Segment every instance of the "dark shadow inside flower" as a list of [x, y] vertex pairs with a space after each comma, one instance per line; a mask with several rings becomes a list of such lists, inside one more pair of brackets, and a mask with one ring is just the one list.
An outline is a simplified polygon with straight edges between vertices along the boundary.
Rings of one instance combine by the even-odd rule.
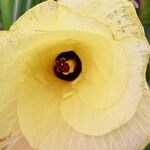
[[67, 51], [69, 52], [64, 52], [59, 54], [56, 58], [56, 64], [54, 65], [54, 69], [55, 75], [59, 78], [63, 80], [70, 81], [72, 81], [76, 79], [80, 74], [82, 70], [82, 63], [80, 59], [77, 54], [73, 51]]

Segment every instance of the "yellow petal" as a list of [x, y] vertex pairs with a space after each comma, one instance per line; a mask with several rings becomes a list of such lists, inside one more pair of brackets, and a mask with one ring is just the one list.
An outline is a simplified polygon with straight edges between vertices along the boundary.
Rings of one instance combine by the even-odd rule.
[[[11, 29], [15, 36], [7, 41], [5, 37], [4, 44], [1, 48], [9, 51], [3, 58], [12, 59], [7, 65], [4, 71], [8, 71], [5, 77], [5, 82], [1, 85], [3, 89], [11, 84], [10, 88], [4, 91], [0, 96], [4, 97], [9, 96], [4, 106], [8, 106], [12, 101], [16, 104], [13, 111], [15, 113], [17, 99], [11, 100], [12, 96], [11, 91], [16, 99], [19, 94], [18, 109], [18, 113], [19, 123], [24, 135], [30, 143], [33, 148], [45, 150], [50, 149], [54, 150], [65, 149], [86, 149], [90, 150], [102, 148], [103, 149], [126, 147], [125, 149], [136, 149], [149, 139], [149, 118], [145, 120], [146, 112], [141, 108], [137, 108], [138, 105], [148, 108], [149, 98], [147, 91], [143, 98], [145, 70], [149, 52], [149, 46], [145, 39], [143, 30], [137, 18], [132, 3], [125, 0], [112, 0], [107, 3], [103, 0], [94, 2], [94, 8], [91, 7], [89, 1], [76, 1], [73, 8], [69, 1], [63, 1], [55, 2], [50, 0], [34, 8], [28, 12], [15, 23]], [[80, 56], [83, 63], [83, 70], [79, 78], [70, 84], [56, 78], [52, 70], [56, 56], [60, 53], [72, 49]], [[139, 119], [139, 115], [135, 114], [136, 110], [145, 117]], [[130, 139], [129, 141], [124, 130], [128, 133]], [[2, 122], [1, 128], [7, 124]], [[132, 144], [129, 142], [137, 139]], [[134, 113], [137, 118], [133, 117]], [[14, 51], [15, 55], [12, 57]], [[145, 129], [148, 131], [146, 134]]]
[[24, 150], [33, 150], [29, 145], [29, 144], [23, 135], [20, 129], [18, 129], [14, 130], [11, 134], [12, 135], [10, 135], [6, 138], [0, 140], [0, 149], [3, 150], [1, 149], [5, 149], [7, 148], [9, 150], [21, 150], [19, 149]]
[[[137, 112], [133, 119], [128, 123], [124, 124], [121, 128], [115, 130], [110, 133], [103, 136], [89, 136], [81, 134], [68, 126], [62, 119], [59, 114], [58, 103], [57, 98], [50, 100], [49, 97], [49, 91], [44, 93], [38, 89], [39, 90], [32, 92], [32, 96], [29, 95], [30, 98], [19, 102], [19, 115], [21, 127], [25, 136], [29, 141], [33, 148], [36, 148], [44, 150], [59, 150], [72, 149], [70, 150], [84, 149], [91, 150], [100, 148], [103, 149], [108, 149], [115, 148], [116, 150], [123, 149], [139, 149], [144, 147], [148, 143], [150, 139], [149, 137], [150, 131], [149, 127], [150, 123], [149, 110], [150, 97], [149, 92], [145, 89], [144, 99], [142, 99]], [[29, 92], [27, 94], [31, 93], [31, 89], [29, 87], [25, 87], [24, 91], [28, 88]], [[83, 116], [83, 112], [77, 116]], [[42, 93], [37, 96], [37, 92], [38, 92]], [[35, 84], [35, 88], [40, 87]], [[23, 97], [27, 97], [26, 95]], [[109, 126], [109, 120], [108, 123]]]
[[9, 73], [13, 74], [13, 69], [11, 68], [8, 69], [9, 65], [11, 64], [13, 60], [13, 56], [12, 56], [8, 54], [12, 54], [12, 47], [15, 47], [17, 42], [15, 43], [13, 43], [14, 39], [14, 35], [9, 32], [7, 32], [3, 31], [5, 32], [0, 32], [0, 72], [0, 112], [0, 139], [1, 139], [5, 138], [11, 134], [13, 130], [14, 130], [18, 127], [17, 120], [16, 112], [17, 110], [17, 101], [16, 86], [14, 86], [15, 81], [13, 81], [13, 84], [10, 84], [12, 79], [10, 77]]
[[[55, 80], [46, 80], [52, 77], [49, 73], [47, 74], [44, 69], [41, 65], [39, 60], [43, 60], [48, 66], [46, 68], [52, 65], [48, 64], [52, 61], [50, 60], [51, 54], [54, 59], [58, 51], [55, 44], [51, 48], [48, 44], [51, 38], [51, 43], [55, 42], [60, 46], [59, 39], [64, 40], [62, 43], [66, 43], [64, 39], [68, 39], [72, 42], [65, 47], [66, 49], [68, 45], [72, 48], [75, 46], [79, 48], [81, 47], [81, 51], [77, 50], [76, 52], [80, 54], [81, 58], [88, 64], [87, 60], [88, 60], [84, 59], [84, 54], [88, 57], [85, 52], [85, 47], [88, 48], [93, 39], [97, 39], [99, 43], [101, 38], [96, 35], [87, 33], [77, 32], [72, 32], [68, 34], [62, 32], [62, 34], [58, 33], [34, 34], [30, 37], [30, 41], [27, 40], [23, 42], [26, 46], [28, 54], [24, 53], [21, 58], [21, 63], [26, 64], [26, 60], [29, 64], [26, 69], [20, 68], [24, 70], [29, 70], [30, 75], [26, 76], [22, 76], [25, 80], [20, 88], [21, 93], [19, 98], [18, 111], [19, 122], [22, 130], [24, 134], [34, 148], [41, 147], [47, 148], [54, 144], [52, 144], [47, 141], [51, 141], [56, 134], [57, 138], [62, 139], [64, 138], [59, 135], [65, 136], [61, 133], [67, 128], [71, 129], [68, 125], [72, 126], [77, 131], [85, 134], [96, 135], [102, 135], [111, 131], [111, 130], [121, 126], [127, 121], [131, 119], [135, 111], [140, 99], [142, 98], [143, 88], [144, 87], [140, 85], [145, 81], [138, 76], [143, 74], [144, 76], [145, 68], [143, 65], [145, 65], [147, 61], [149, 46], [144, 41], [133, 39], [129, 43], [128, 39], [126, 42], [120, 44], [126, 52], [127, 55], [121, 57], [121, 60], [119, 58], [116, 60], [120, 61], [125, 57], [128, 61], [130, 78], [128, 77], [128, 82], [126, 90], [122, 95], [121, 99], [111, 107], [105, 110], [96, 110], [92, 108], [87, 105], [85, 100], [91, 100], [91, 97], [86, 99], [80, 100], [83, 95], [84, 98], [85, 94], [79, 94], [81, 95], [80, 99], [76, 92], [63, 101], [62, 90], [69, 86], [71, 87], [68, 92], [72, 92], [72, 90], [79, 85], [84, 81], [86, 85], [86, 80], [78, 80], [74, 82], [69, 84], [65, 84], [59, 80], [53, 79]], [[60, 122], [66, 126], [58, 127], [58, 136], [55, 132], [55, 127], [60, 125]], [[26, 44], [32, 42], [33, 46], [31, 50], [30, 48], [29, 50], [30, 44]], [[56, 140], [54, 143], [58, 146], [60, 146], [57, 142], [60, 140]], [[61, 102], [61, 114], [59, 108]], [[89, 50], [95, 50], [90, 47]], [[94, 93], [98, 96], [99, 96], [99, 93]], [[88, 88], [86, 86], [88, 92], [90, 93]], [[75, 43], [75, 45], [73, 46], [70, 45]], [[82, 85], [77, 88], [82, 88]], [[77, 132], [73, 131], [74, 135]], [[120, 50], [118, 54], [122, 53]], [[112, 100], [110, 96], [110, 103]], [[56, 109], [55, 112], [51, 110]], [[85, 43], [88, 44], [84, 47]], [[132, 51], [129, 51], [131, 47]], [[143, 64], [139, 64], [140, 61]], [[125, 78], [124, 82], [127, 81]], [[66, 123], [62, 120], [64, 119]], [[39, 55], [37, 55], [37, 51]], [[92, 86], [92, 84], [88, 86]], [[39, 120], [43, 120], [42, 122]], [[83, 85], [84, 88], [84, 82]]]
[[[120, 87], [119, 76], [117, 76], [119, 84], [114, 88], [108, 83], [109, 87], [111, 88], [111, 92], [114, 93], [116, 100], [117, 98], [115, 94], [120, 95], [119, 100], [113, 104], [113, 96], [109, 93], [107, 95], [108, 89], [107, 87], [106, 93], [99, 91], [100, 86], [91, 84], [83, 83], [83, 85], [79, 85], [79, 89], [78, 94], [69, 97], [64, 101], [62, 102], [61, 109], [62, 115], [65, 120], [69, 124], [77, 130], [83, 133], [91, 135], [103, 135], [108, 132], [120, 126], [125, 122], [131, 119], [136, 110], [138, 104], [142, 97], [144, 79], [141, 79], [141, 75], [144, 76], [145, 72], [145, 65], [148, 59], [148, 53], [144, 54], [146, 49], [149, 50], [149, 45], [146, 46], [146, 44], [144, 41], [140, 41], [133, 39], [133, 40], [122, 43], [121, 44], [126, 52], [126, 56], [128, 64], [128, 78], [123, 82], [127, 82], [126, 86], [124, 89], [123, 93], [116, 93], [123, 87]], [[104, 93], [105, 96], [110, 96], [110, 98], [106, 99], [98, 98]], [[107, 108], [107, 101], [111, 103], [111, 107]], [[93, 106], [100, 110], [91, 109], [91, 106]], [[143, 61], [143, 55], [146, 58]], [[111, 85], [115, 86], [115, 82]], [[95, 97], [96, 101], [93, 101]], [[100, 106], [106, 106], [104, 107], [98, 107]], [[145, 63], [140, 64], [144, 61]], [[114, 73], [117, 75], [117, 72]], [[135, 51], [137, 51], [136, 53], [135, 55]]]
[[112, 38], [112, 34], [110, 29], [102, 22], [97, 21], [97, 20], [86, 17], [84, 14], [82, 15], [73, 11], [66, 6], [64, 6], [55, 1], [51, 0], [49, 0], [37, 6], [30, 10], [25, 14], [18, 19], [11, 28], [11, 30], [19, 30], [24, 31], [27, 33], [30, 31], [44, 32], [51, 31], [64, 31], [77, 30], [95, 33], [101, 33], [104, 35], [108, 35]]
[[116, 40], [123, 40], [124, 38], [128, 38], [133, 36], [137, 37], [142, 36], [144, 36], [144, 33], [143, 28], [139, 20], [135, 11], [132, 1], [126, 0], [110, 0], [108, 1], [102, 0], [58, 0], [58, 3], [68, 6], [71, 9], [90, 18], [90, 17], [95, 19], [98, 21], [102, 22], [110, 28]]

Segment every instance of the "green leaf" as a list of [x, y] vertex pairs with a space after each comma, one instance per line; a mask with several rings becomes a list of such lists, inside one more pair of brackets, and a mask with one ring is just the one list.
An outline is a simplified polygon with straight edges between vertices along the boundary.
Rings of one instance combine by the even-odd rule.
[[[19, 5], [18, 10], [17, 19], [19, 17], [29, 9], [30, 7], [28, 9], [28, 6], [29, 0], [21, 0]], [[31, 1], [32, 0], [30, 0], [30, 1]]]
[[1, 10], [0, 8], [0, 30], [3, 29], [2, 19]]
[[150, 0], [142, 0], [144, 1], [141, 0], [142, 3], [140, 15], [141, 21], [145, 24], [149, 24], [150, 22]]
[[44, 1], [45, 0], [0, 0], [0, 4], [1, 16], [3, 25], [5, 30], [8, 30], [13, 23], [15, 21], [24, 13], [29, 9], [38, 4]]
[[144, 26], [146, 36], [149, 42], [150, 42], [150, 24], [146, 24], [142, 26]]
[[150, 144], [144, 149], [145, 150], [150, 150]]
[[32, 7], [44, 1], [45, 0], [32, 0], [31, 7]]
[[2, 22], [4, 27], [4, 29], [9, 29], [9, 28], [13, 21], [13, 13], [12, 12], [14, 8], [14, 0], [0, 0], [1, 15]]
[[[146, 36], [149, 42], [150, 42], [150, 24], [145, 24], [144, 27]], [[150, 88], [150, 60], [147, 68], [146, 77], [146, 78]]]
[[17, 9], [19, 9], [18, 12], [18, 17], [19, 17], [28, 10], [34, 6], [44, 1], [42, 0], [21, 0], [20, 5], [21, 6]]

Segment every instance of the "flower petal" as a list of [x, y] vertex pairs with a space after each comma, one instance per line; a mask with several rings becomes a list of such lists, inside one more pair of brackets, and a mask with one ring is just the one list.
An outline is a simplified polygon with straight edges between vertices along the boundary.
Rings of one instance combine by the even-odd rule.
[[[75, 94], [71, 95], [72, 98], [65, 99], [62, 103], [61, 108], [62, 115], [64, 119], [67, 123], [65, 123], [61, 117], [59, 108], [61, 100], [63, 99], [61, 96], [61, 92], [64, 87], [63, 84], [55, 84], [51, 82], [44, 81], [45, 79], [41, 75], [45, 72], [41, 66], [39, 61], [40, 59], [48, 61], [48, 54], [44, 52], [50, 49], [49, 45], [47, 45], [51, 36], [55, 39], [55, 36], [63, 39], [62, 35], [65, 34], [67, 39], [67, 35], [68, 34], [62, 33], [62, 34], [58, 33], [42, 34], [38, 34], [32, 35], [30, 42], [37, 48], [30, 49], [26, 47], [28, 50], [27, 52], [34, 50], [35, 54], [40, 51], [41, 51], [43, 55], [35, 57], [37, 55], [31, 55], [27, 54], [22, 56], [32, 61], [28, 64], [32, 64], [32, 75], [25, 79], [25, 80], [20, 88], [21, 91], [19, 100], [18, 109], [18, 113], [19, 121], [22, 130], [24, 134], [34, 148], [41, 147], [45, 149], [52, 146], [52, 148], [62, 146], [56, 142], [64, 139], [64, 131], [69, 132], [73, 132], [72, 134], [79, 140], [77, 136], [78, 134], [84, 136], [81, 134], [77, 133], [68, 126], [68, 124], [78, 131], [86, 134], [95, 135], [101, 135], [109, 132], [113, 129], [122, 125], [132, 117], [135, 112], [137, 106], [142, 96], [143, 90], [144, 85], [140, 85], [144, 82], [143, 76], [141, 79], [141, 75], [144, 76], [145, 69], [144, 65], [146, 64], [149, 51], [149, 47], [146, 42], [137, 39], [129, 42], [128, 40], [124, 43], [122, 43], [122, 47], [127, 50], [129, 58], [128, 62], [131, 66], [130, 76], [131, 80], [129, 82], [127, 90], [122, 99], [116, 104], [112, 107], [108, 109], [102, 111], [93, 109], [91, 107], [87, 106], [85, 101], [81, 100], [80, 102], [77, 95], [74, 100]], [[77, 39], [79, 45], [85, 41], [88, 43], [95, 35], [86, 33], [78, 32], [70, 32], [68, 36], [74, 40], [78, 37], [79, 33], [80, 33], [80, 38]], [[55, 136], [54, 144], [47, 142], [52, 140]], [[55, 132], [56, 126], [58, 126], [58, 136]], [[43, 47], [43, 44], [46, 45], [47, 49]], [[78, 127], [77, 121], [81, 124]], [[136, 50], [131, 52], [130, 49]], [[138, 64], [138, 62], [142, 62], [142, 64]], [[95, 125], [100, 124], [100, 127]], [[82, 50], [80, 54], [82, 57]], [[94, 38], [98, 40], [100, 38]], [[26, 45], [25, 42], [26, 41], [22, 42]], [[71, 116], [65, 116], [69, 114]], [[41, 49], [41, 44], [43, 48]], [[31, 89], [36, 89], [34, 91]], [[74, 111], [75, 107], [77, 109]], [[41, 43], [38, 43], [39, 40]], [[84, 48], [82, 44], [82, 48]], [[53, 111], [53, 109], [57, 109]], [[82, 119], [86, 119], [83, 121]], [[95, 122], [95, 124], [91, 123]]]
[[[12, 49], [9, 48], [14, 47], [15, 47], [17, 42], [15, 43], [13, 43], [13, 41], [14, 35], [9, 32], [5, 32], [5, 31], [0, 33], [0, 65], [0, 90], [1, 88], [0, 95], [0, 139], [1, 139], [5, 138], [11, 134], [13, 130], [14, 130], [18, 127], [17, 120], [16, 112], [17, 106], [16, 107], [17, 101], [16, 102], [17, 97], [16, 90], [14, 84], [13, 84], [9, 84], [12, 83], [12, 81], [9, 74], [11, 72], [13, 75], [12, 70], [12, 68], [11, 67], [8, 71], [9, 64], [11, 64], [13, 60], [11, 55], [12, 53]], [[13, 83], [15, 83], [15, 81], [13, 81]]]
[[[97, 91], [101, 88], [97, 85], [89, 84], [83, 83], [85, 84], [81, 86], [79, 83], [79, 92], [78, 90], [79, 95], [74, 95], [69, 97], [64, 101], [63, 101], [61, 105], [61, 109], [62, 115], [66, 122], [73, 127], [78, 131], [90, 135], [103, 135], [120, 126], [132, 118], [142, 97], [143, 89], [143, 83], [145, 82], [144, 78], [145, 74], [145, 65], [148, 61], [148, 57], [149, 45], [146, 46], [146, 44], [144, 41], [140, 41], [133, 39], [133, 41], [128, 41], [124, 42], [122, 46], [127, 52], [126, 59], [129, 55], [128, 64], [128, 79], [123, 82], [127, 82], [126, 89], [125, 87], [122, 95], [121, 93], [118, 101], [114, 103], [110, 107], [103, 107], [103, 109], [100, 109], [99, 105], [103, 106], [103, 100], [105, 105], [107, 104], [107, 99], [99, 99], [94, 100], [93, 98], [101, 96], [101, 91]], [[113, 92], [117, 94], [118, 89], [119, 85], [114, 88], [108, 83], [109, 86]], [[112, 101], [113, 96], [110, 96], [109, 102]], [[97, 106], [97, 110], [93, 109]], [[147, 55], [145, 52], [147, 48]], [[140, 50], [135, 53], [134, 51]], [[95, 106], [92, 109], [91, 106]], [[113, 82], [113, 87], [115, 84]], [[105, 92], [104, 95], [107, 95]]]
[[[62, 105], [68, 102], [71, 102], [75, 99], [72, 97], [79, 95], [80, 99], [79, 103], [84, 104], [97, 109], [101, 112], [107, 116], [107, 110], [105, 111], [106, 108], [109, 108], [109, 112], [116, 114], [124, 108], [124, 114], [119, 118], [118, 116], [115, 123], [110, 124], [110, 128], [104, 125], [108, 122], [103, 121], [103, 125], [99, 126], [99, 129], [92, 130], [92, 128], [87, 129], [86, 134], [90, 134], [95, 135], [97, 131], [97, 135], [105, 134], [100, 132], [103, 130], [108, 132], [117, 127], [122, 121], [124, 117], [125, 122], [130, 119], [133, 115], [142, 93], [141, 85], [139, 85], [143, 82], [139, 77], [135, 78], [133, 73], [135, 72], [135, 65], [137, 66], [136, 70], [143, 69], [143, 65], [141, 63], [138, 67], [137, 63], [139, 60], [146, 61], [147, 60], [145, 52], [148, 47], [137, 47], [141, 53], [139, 59], [136, 58], [136, 54], [133, 50], [133, 53], [129, 53], [127, 48], [126, 52], [128, 55], [124, 55], [124, 49], [115, 49], [115, 43], [111, 44], [106, 39], [94, 34], [78, 32], [71, 32], [67, 34], [65, 32], [60, 33], [56, 33], [37, 34], [30, 36], [30, 41], [27, 39], [22, 42], [22, 44], [25, 44], [25, 51], [20, 54], [21, 58], [19, 58], [22, 69], [23, 70], [30, 68], [28, 72], [30, 78], [36, 78], [37, 82], [46, 84], [46, 88], [49, 88], [50, 85], [55, 85], [52, 90], [50, 87], [49, 91], [51, 91], [50, 95], [58, 95], [55, 91], [59, 91], [59, 95], [72, 92], [72, 89], [76, 91], [72, 95], [66, 94], [70, 96], [66, 98], [62, 103]], [[52, 64], [57, 55], [58, 51], [60, 48], [64, 48], [60, 50], [73, 48], [83, 59], [83, 73], [81, 76], [83, 80], [80, 80], [74, 83], [66, 84], [54, 77], [53, 71], [50, 72], [48, 71], [53, 69]], [[84, 65], [87, 69], [89, 65], [88, 61], [91, 55], [91, 63], [93, 52], [98, 54], [98, 50], [100, 50], [101, 56], [106, 59], [113, 57], [113, 61], [108, 63], [111, 67], [111, 63], [115, 63], [113, 67], [107, 68], [114, 70], [111, 77], [106, 80], [107, 77], [103, 76], [96, 71], [97, 76], [99, 75], [99, 79], [96, 80], [102, 84], [88, 84], [88, 82], [91, 83], [93, 78], [89, 78], [92, 71], [90, 73], [90, 66], [89, 70], [84, 68]], [[71, 88], [66, 93], [60, 89], [65, 89], [66, 85], [70, 85]], [[102, 62], [97, 59], [98, 63], [99, 70], [106, 68], [101, 66]], [[125, 67], [127, 67], [126, 61], [130, 62], [131, 66], [125, 72]], [[29, 83], [31, 83], [30, 87], [34, 89], [36, 87], [32, 85], [32, 80], [29, 82], [25, 81], [29, 87]], [[65, 40], [67, 41], [66, 47], [61, 47], [62, 44], [59, 41], [66, 43]], [[114, 51], [109, 53], [107, 49], [109, 44], [110, 44], [110, 49]], [[77, 106], [70, 104], [66, 107], [72, 108]], [[76, 127], [74, 123], [72, 123], [75, 129], [81, 132], [81, 130]], [[138, 89], [131, 94], [132, 89], [136, 87]], [[122, 62], [120, 68], [117, 64], [117, 61]], [[129, 71], [131, 77], [128, 80], [127, 72]], [[68, 116], [69, 119], [65, 118], [66, 122], [70, 124], [70, 120]], [[83, 121], [81, 124], [82, 128], [86, 128]], [[94, 116], [99, 118], [99, 113], [95, 113]], [[74, 41], [73, 43], [68, 43], [67, 39]], [[45, 66], [44, 68], [40, 60], [44, 61]], [[137, 44], [135, 43], [132, 48], [136, 49]], [[106, 82], [108, 83], [103, 84], [103, 82], [108, 80], [112, 83]], [[71, 117], [75, 121], [80, 120], [77, 118]], [[63, 100], [63, 97], [59, 97], [59, 102]], [[26, 67], [22, 64], [32, 64]], [[95, 117], [95, 122], [101, 121], [101, 117], [98, 121]], [[109, 114], [108, 118], [111, 118], [113, 122], [113, 118]], [[32, 50], [30, 45], [31, 41], [33, 45]], [[125, 96], [122, 99], [122, 91]], [[110, 108], [108, 107], [114, 105], [114, 108]], [[51, 41], [51, 46], [47, 45]], [[139, 95], [135, 94], [135, 92], [139, 92]], [[59, 44], [59, 48], [57, 51], [57, 46]], [[120, 71], [122, 66], [124, 70]], [[26, 62], [29, 58], [30, 62]], [[37, 87], [41, 85], [37, 83]], [[106, 89], [102, 88], [106, 85]], [[114, 93], [114, 89], [118, 89]], [[78, 111], [82, 111], [81, 107]], [[64, 109], [61, 113], [65, 113]], [[118, 81], [119, 84], [114, 83]], [[112, 76], [113, 80], [110, 80]], [[128, 109], [128, 107], [131, 103], [131, 105]], [[145, 42], [143, 45], [146, 46]], [[86, 80], [86, 75], [88, 77]], [[113, 84], [113, 87], [110, 85]], [[127, 90], [125, 91], [126, 86]], [[25, 89], [24, 91], [26, 96]], [[125, 58], [125, 62], [123, 61]], [[128, 85], [128, 81], [130, 84]], [[76, 92], [77, 88], [78, 92]], [[89, 53], [89, 55], [86, 54]], [[109, 92], [109, 94], [106, 93]]]
[[[57, 98], [50, 100], [46, 99], [50, 92], [44, 93], [43, 92], [38, 96], [35, 90], [35, 94], [30, 98], [23, 101], [19, 101], [19, 111], [18, 109], [21, 127], [25, 136], [29, 141], [33, 148], [36, 148], [44, 150], [61, 150], [68, 149], [72, 150], [85, 149], [90, 150], [97, 149], [101, 148], [102, 150], [114, 148], [117, 150], [122, 149], [139, 149], [144, 147], [148, 143], [150, 139], [149, 134], [150, 136], [150, 130], [149, 126], [150, 124], [149, 109], [150, 97], [149, 92], [146, 88], [145, 92], [144, 97], [141, 102], [138, 110], [136, 114], [130, 122], [123, 125], [121, 128], [113, 130], [112, 132], [103, 136], [89, 136], [81, 134], [68, 126], [62, 119], [59, 114], [60, 113], [57, 105], [58, 103]], [[78, 115], [79, 117], [83, 112]], [[29, 86], [28, 88], [29, 92], [30, 90]], [[40, 96], [37, 98], [35, 97]], [[39, 100], [40, 97], [40, 102]]]
[[[2, 88], [7, 87], [11, 84], [10, 88], [4, 90], [0, 96], [4, 97], [9, 96], [4, 106], [0, 104], [2, 107], [2, 119], [6, 111], [10, 112], [9, 104], [14, 103], [14, 111], [16, 118], [16, 108], [18, 84], [19, 82], [19, 87], [18, 116], [20, 125], [24, 135], [33, 147], [39, 149], [58, 149], [86, 149], [91, 150], [100, 148], [105, 149], [109, 149], [116, 147], [116, 149], [136, 149], [140, 147], [142, 143], [146, 144], [149, 139], [149, 117], [146, 116], [148, 111], [149, 95], [146, 89], [143, 97], [144, 80], [146, 64], [148, 60], [149, 48], [144, 36], [143, 28], [138, 20], [132, 3], [126, 0], [111, 0], [107, 4], [105, 0], [98, 1], [94, 0], [94, 5], [90, 6], [90, 1], [79, 0], [74, 2], [73, 7], [69, 0], [61, 0], [57, 2], [50, 0], [34, 8], [23, 16], [12, 26], [11, 31], [19, 33], [19, 40], [14, 38], [5, 43], [2, 49], [6, 49], [10, 51], [2, 58], [13, 58], [7, 65], [6, 69], [4, 69], [7, 73], [1, 73], [5, 80], [2, 84]], [[68, 84], [55, 78], [51, 68], [56, 55], [69, 48], [75, 48], [82, 59], [84, 68], [83, 73], [80, 78], [74, 82]], [[7, 122], [2, 122], [1, 129], [10, 121], [10, 117]], [[106, 84], [102, 84], [110, 78], [112, 81]], [[12, 57], [11, 49], [17, 55]], [[108, 74], [112, 67], [112, 77]], [[20, 71], [24, 71], [25, 75], [19, 75]], [[14, 44], [7, 47], [9, 42]], [[100, 59], [100, 52], [104, 62]], [[10, 131], [7, 125], [6, 131]], [[69, 145], [66, 144], [70, 138]], [[56, 31], [49, 33], [46, 31]], [[86, 50], [90, 53], [85, 54]], [[103, 85], [104, 88], [98, 88]], [[129, 142], [135, 139], [133, 143]], [[4, 138], [7, 134], [2, 135]], [[107, 49], [111, 49], [110, 53]], [[114, 56], [113, 59], [108, 59]], [[97, 79], [100, 82], [96, 83]], [[15, 99], [11, 100], [12, 96]], [[85, 31], [91, 33], [84, 33]], [[129, 138], [126, 134], [127, 131]], [[78, 32], [72, 30], [78, 30]]]
[[106, 25], [111, 29], [116, 40], [123, 40], [124, 38], [128, 38], [133, 36], [137, 37], [144, 36], [144, 31], [142, 26], [136, 14], [136, 12], [133, 4], [132, 1], [126, 0], [111, 0], [107, 1], [103, 0], [92, 0], [94, 1], [88, 0], [58, 0], [58, 3], [67, 6], [72, 9], [72, 10], [84, 15], [95, 19], [102, 22]]
[[0, 140], [0, 149], [3, 150], [1, 149], [14, 150], [21, 150], [19, 149], [24, 150], [32, 150], [32, 149], [29, 145], [27, 141], [24, 137], [20, 129], [17, 129], [13, 131], [11, 135], [6, 138]]
[[93, 32], [98, 34], [100, 31], [100, 34], [112, 36], [111, 30], [102, 22], [98, 21], [94, 19], [89, 18], [84, 15], [82, 15], [73, 11], [66, 6], [64, 6], [53, 0], [50, 0], [40, 4], [33, 8], [17, 20], [11, 28], [11, 30], [19, 30], [24, 31], [27, 33], [30, 31], [39, 31], [43, 32], [50, 31], [64, 31], [77, 30], [89, 32]]

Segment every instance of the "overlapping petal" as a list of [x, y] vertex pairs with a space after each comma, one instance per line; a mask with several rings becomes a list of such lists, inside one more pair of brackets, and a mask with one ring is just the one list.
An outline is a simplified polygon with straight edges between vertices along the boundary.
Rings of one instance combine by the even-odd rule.
[[[149, 46], [145, 38], [142, 27], [136, 15], [132, 3], [126, 0], [110, 0], [108, 3], [103, 0], [86, 1], [82, 0], [73, 1], [69, 0], [64, 0], [54, 1], [50, 0], [39, 5], [32, 9], [20, 18], [12, 27], [8, 33], [3, 33], [0, 37], [0, 45], [1, 49], [0, 54], [2, 66], [0, 70], [0, 86], [2, 90], [0, 93], [0, 113], [0, 119], [1, 123], [0, 128], [0, 139], [8, 136], [17, 129], [21, 128], [23, 134], [33, 148], [45, 150], [49, 149], [56, 150], [63, 150], [68, 149], [73, 150], [84, 149], [88, 150], [99, 149], [137, 149], [142, 148], [149, 142], [150, 126], [149, 110], [150, 96], [147, 87], [145, 89], [145, 73], [149, 55]], [[57, 55], [70, 50], [76, 51], [82, 62], [82, 71], [79, 77], [73, 82], [68, 82], [58, 79], [53, 72], [53, 68]]]

